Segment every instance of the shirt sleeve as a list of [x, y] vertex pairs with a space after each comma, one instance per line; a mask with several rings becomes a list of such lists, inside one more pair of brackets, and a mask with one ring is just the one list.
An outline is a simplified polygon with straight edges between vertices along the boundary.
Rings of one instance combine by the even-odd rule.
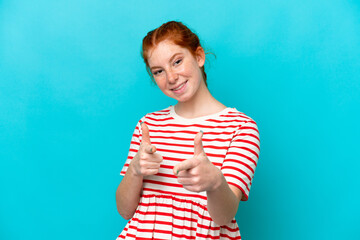
[[242, 201], [247, 201], [257, 163], [259, 158], [260, 146], [259, 132], [256, 123], [253, 121], [248, 121], [239, 127], [239, 128], [235, 133], [231, 142], [222, 166], [221, 170], [225, 178], [229, 184], [234, 186], [240, 189], [243, 194]]
[[142, 118], [137, 124], [133, 133], [130, 144], [130, 147], [127, 159], [120, 173], [120, 175], [124, 176], [128, 168], [131, 161], [138, 151], [140, 147], [141, 137], [142, 136], [140, 123], [144, 120]]

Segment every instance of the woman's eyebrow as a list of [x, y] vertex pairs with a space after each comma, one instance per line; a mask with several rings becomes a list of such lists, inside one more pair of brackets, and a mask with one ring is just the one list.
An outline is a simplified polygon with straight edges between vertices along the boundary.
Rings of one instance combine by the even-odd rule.
[[181, 55], [181, 53], [176, 53], [170, 58], [169, 62], [172, 62], [175, 57], [179, 55]]
[[[169, 62], [172, 62], [174, 58], [178, 57], [176, 56], [183, 54], [181, 53], [175, 53], [169, 60]], [[162, 68], [159, 66], [154, 66], [149, 69], [152, 70], [156, 68]]]

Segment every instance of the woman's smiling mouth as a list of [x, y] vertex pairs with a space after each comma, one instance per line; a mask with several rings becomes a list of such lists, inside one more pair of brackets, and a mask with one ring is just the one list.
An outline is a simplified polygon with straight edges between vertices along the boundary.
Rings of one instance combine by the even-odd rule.
[[186, 80], [185, 82], [184, 82], [176, 87], [171, 89], [173, 91], [176, 93], [177, 93], [181, 92], [184, 88], [187, 82]]

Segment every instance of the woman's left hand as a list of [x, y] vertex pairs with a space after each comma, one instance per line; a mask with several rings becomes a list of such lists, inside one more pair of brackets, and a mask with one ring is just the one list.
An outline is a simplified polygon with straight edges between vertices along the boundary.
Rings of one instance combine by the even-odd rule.
[[221, 184], [221, 171], [211, 163], [203, 149], [202, 140], [203, 133], [199, 132], [195, 137], [194, 142], [194, 155], [192, 158], [184, 160], [184, 161], [176, 165], [173, 169], [174, 173], [178, 178], [178, 182], [186, 189], [193, 192], [212, 191], [218, 188]]

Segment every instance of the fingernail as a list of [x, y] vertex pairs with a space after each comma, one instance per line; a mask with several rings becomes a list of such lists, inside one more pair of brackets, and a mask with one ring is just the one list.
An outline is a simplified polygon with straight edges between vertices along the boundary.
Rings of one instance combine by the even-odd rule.
[[179, 171], [178, 169], [176, 175], [178, 175]]
[[141, 121], [140, 124], [141, 125], [144, 123]]
[[204, 133], [203, 130], [200, 130], [201, 133]]

